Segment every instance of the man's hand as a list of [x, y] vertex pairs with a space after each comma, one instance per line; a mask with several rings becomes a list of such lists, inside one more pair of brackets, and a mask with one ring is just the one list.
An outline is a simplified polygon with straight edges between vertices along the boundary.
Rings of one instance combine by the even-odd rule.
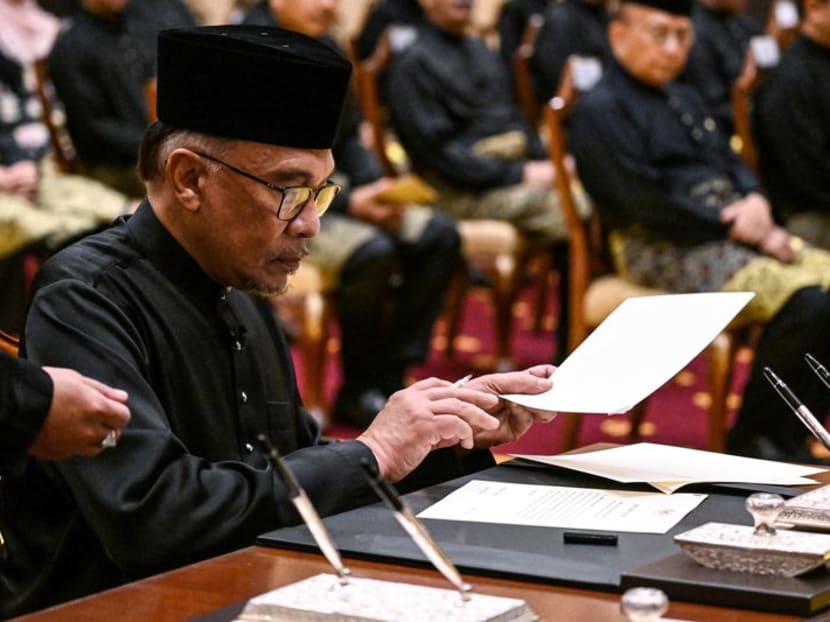
[[[551, 422], [558, 414], [547, 411], [537, 411], [506, 400], [499, 399], [494, 409], [488, 409], [488, 413], [499, 420], [499, 427], [493, 430], [480, 430], [476, 432], [474, 440], [476, 448], [486, 448], [516, 440], [525, 434], [533, 422]], [[472, 380], [465, 386], [495, 395], [508, 394], [537, 394], [549, 390], [552, 386], [551, 376], [555, 369], [553, 365], [539, 365], [523, 371], [485, 375]]]
[[552, 189], [554, 184], [555, 174], [555, 170], [552, 163], [548, 160], [533, 160], [525, 162], [523, 170], [523, 184], [548, 189]]
[[760, 241], [759, 248], [763, 253], [774, 258], [783, 263], [792, 263], [795, 258], [795, 253], [790, 243], [791, 235], [787, 230], [781, 227], [775, 226], [764, 239]]
[[763, 196], [757, 193], [751, 193], [743, 198], [730, 204], [723, 209], [720, 214], [721, 222], [731, 224], [729, 233], [730, 237], [739, 242], [758, 247], [770, 233], [775, 225], [773, 220], [769, 203]]
[[389, 178], [382, 178], [372, 183], [352, 188], [349, 197], [349, 214], [355, 218], [374, 225], [390, 233], [396, 233], [400, 228], [402, 216], [405, 206], [382, 201], [377, 198], [379, 194], [388, 189], [395, 182]]
[[127, 395], [124, 391], [112, 388], [69, 369], [44, 367], [44, 371], [50, 376], [53, 382], [53, 397], [48, 415], [38, 435], [29, 450], [30, 454], [40, 459], [57, 460], [78, 455], [88, 457], [96, 456], [102, 450], [101, 443], [112, 429], [120, 436], [120, 430], [129, 422], [130, 414], [126, 404]]
[[9, 166], [0, 167], [0, 191], [31, 200], [36, 199], [38, 177], [37, 166], [34, 161], [23, 160]]
[[371, 449], [377, 459], [380, 475], [392, 482], [399, 481], [417, 467], [431, 450], [458, 445], [467, 449], [473, 449], [476, 430], [496, 430], [499, 426], [499, 420], [489, 415], [487, 410], [496, 409], [499, 400], [496, 396], [478, 390], [452, 387], [447, 381], [434, 378], [428, 378], [415, 383], [409, 387], [393, 394], [369, 427], [358, 439]]
[[542, 365], [520, 372], [487, 375], [475, 379], [463, 387], [454, 387], [446, 381], [433, 378], [420, 381], [407, 388], [392, 395], [387, 404], [370, 426], [358, 439], [373, 451], [381, 474], [391, 482], [399, 481], [417, 467], [432, 450], [456, 445], [466, 449], [489, 447], [519, 438], [535, 420], [548, 421], [555, 417], [553, 413], [535, 412], [521, 406], [501, 400], [498, 395], [502, 393], [540, 393], [552, 388], [550, 377], [554, 369], [552, 365]]

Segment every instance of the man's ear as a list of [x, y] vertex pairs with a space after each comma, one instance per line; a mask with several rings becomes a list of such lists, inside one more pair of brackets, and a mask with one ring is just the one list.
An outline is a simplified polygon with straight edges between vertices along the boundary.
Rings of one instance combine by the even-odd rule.
[[609, 44], [614, 55], [619, 59], [620, 55], [624, 53], [623, 33], [626, 26], [618, 17], [617, 19], [612, 19], [607, 28], [607, 32]]
[[202, 181], [207, 172], [207, 165], [204, 159], [188, 149], [181, 148], [173, 151], [166, 160], [166, 174], [169, 181], [170, 189], [184, 208], [195, 212], [201, 207], [203, 192]]

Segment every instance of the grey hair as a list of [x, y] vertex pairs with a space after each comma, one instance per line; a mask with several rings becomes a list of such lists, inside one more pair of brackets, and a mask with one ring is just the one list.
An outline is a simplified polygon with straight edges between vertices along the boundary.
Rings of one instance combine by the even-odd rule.
[[[157, 179], [163, 172], [168, 158], [176, 149], [185, 148], [195, 151], [202, 151], [207, 152], [216, 157], [222, 158], [234, 141], [229, 139], [213, 136], [190, 130], [175, 128], [156, 121], [146, 131], [139, 149], [138, 170], [140, 176], [145, 182]], [[209, 170], [215, 170], [220, 166], [212, 161], [206, 161]]]

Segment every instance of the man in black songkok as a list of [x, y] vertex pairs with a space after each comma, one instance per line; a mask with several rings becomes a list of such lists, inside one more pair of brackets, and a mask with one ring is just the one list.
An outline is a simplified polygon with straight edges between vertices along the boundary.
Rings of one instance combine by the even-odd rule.
[[280, 292], [307, 252], [306, 243], [320, 228], [320, 216], [334, 199], [332, 144], [350, 74], [350, 65], [338, 52], [304, 35], [273, 28], [235, 26], [164, 31], [159, 38], [158, 122], [147, 131], [140, 153], [140, 171], [149, 191], [135, 214], [55, 255], [39, 273], [25, 332], [24, 351], [38, 364], [63, 365], [127, 391], [132, 418], [116, 447], [91, 460], [53, 463], [30, 460], [21, 476], [3, 481], [0, 524], [9, 550], [0, 570], [0, 614], [4, 617], [60, 602], [147, 575], [252, 544], [259, 533], [300, 521], [283, 484], [253, 443], [259, 434], [270, 436], [323, 516], [352, 508], [374, 499], [360, 464], [364, 459], [374, 463], [385, 477], [408, 490], [493, 463], [488, 451], [457, 452], [455, 446], [471, 449], [505, 441], [526, 431], [536, 414], [505, 404], [496, 394], [537, 392], [550, 387], [551, 366], [475, 379], [461, 389], [439, 379], [424, 380], [394, 394], [369, 428], [356, 440], [324, 445], [314, 419], [302, 408], [287, 347], [268, 305], [247, 292], [269, 295]]

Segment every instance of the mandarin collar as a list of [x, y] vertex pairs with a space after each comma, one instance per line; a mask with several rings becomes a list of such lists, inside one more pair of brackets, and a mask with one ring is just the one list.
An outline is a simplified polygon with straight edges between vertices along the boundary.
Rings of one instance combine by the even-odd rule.
[[628, 89], [641, 94], [653, 96], [660, 96], [664, 97], [668, 95], [668, 91], [667, 87], [671, 84], [660, 87], [656, 87], [645, 83], [632, 76], [615, 58], [609, 65], [608, 71], [610, 79]]
[[465, 35], [460, 36], [450, 32], [439, 27], [431, 21], [424, 21], [423, 30], [428, 33], [431, 33], [440, 40], [453, 45], [461, 45], [469, 38]]
[[225, 292], [228, 288], [210, 278], [197, 263], [168, 231], [158, 219], [149, 201], [146, 197], [132, 216], [128, 218], [126, 225], [135, 242], [142, 250], [151, 263], [172, 282], [197, 299], [210, 304], [215, 303], [221, 293]]

